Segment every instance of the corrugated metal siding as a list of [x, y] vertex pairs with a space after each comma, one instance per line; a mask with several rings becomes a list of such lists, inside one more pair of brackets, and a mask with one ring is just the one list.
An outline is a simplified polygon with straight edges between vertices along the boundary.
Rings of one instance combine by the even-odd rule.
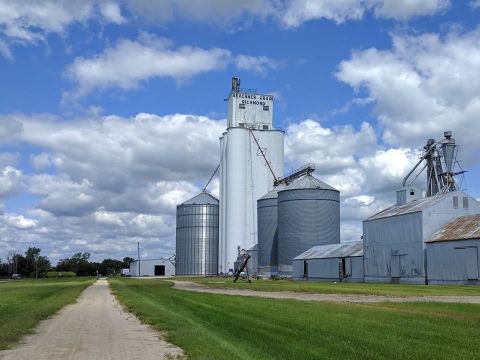
[[198, 205], [178, 205], [177, 210], [176, 247], [176, 275], [215, 275], [218, 271], [219, 222], [219, 206], [210, 204]]
[[[336, 281], [363, 282], [363, 257], [359, 256], [360, 257], [345, 257], [345, 277], [342, 278], [340, 272], [342, 258], [328, 258], [301, 260], [293, 260], [293, 270], [292, 277], [295, 279], [304, 279], [317, 280]], [[308, 277], [304, 278], [304, 264], [306, 261], [308, 265]]]
[[339, 192], [335, 190], [321, 189], [299, 189], [297, 190], [290, 190], [280, 191], [278, 197], [278, 260], [279, 272], [289, 275], [292, 271], [292, 259], [296, 256], [316, 245], [340, 243], [340, 221]]
[[296, 260], [292, 261], [292, 278], [295, 279], [302, 279], [304, 278], [303, 274], [304, 266], [304, 261], [302, 260]]
[[448, 241], [427, 243], [427, 263], [428, 279], [430, 284], [456, 283], [461, 284], [465, 284], [469, 283], [480, 284], [478, 277], [480, 270], [479, 263], [480, 255], [479, 251], [480, 247], [480, 239]]
[[[437, 258], [442, 259], [443, 255], [439, 253], [433, 253], [427, 252], [425, 242], [429, 241], [443, 227], [454, 219], [461, 222], [460, 217], [480, 213], [480, 203], [463, 192], [458, 191], [414, 201], [402, 206], [394, 206], [375, 215], [364, 221], [364, 241], [365, 281], [391, 281], [393, 277], [398, 277], [398, 281], [405, 282], [423, 283], [425, 279], [425, 266], [427, 266], [428, 278], [431, 274], [427, 264]], [[452, 225], [449, 233], [462, 232], [464, 237], [465, 230], [458, 225]], [[468, 207], [463, 207], [463, 198], [467, 199]], [[439, 277], [434, 281], [441, 281]], [[447, 276], [446, 272], [442, 276]]]
[[333, 280], [340, 281], [339, 274], [339, 259], [335, 258], [333, 259], [316, 259], [308, 261], [308, 277], [312, 279], [320, 279]]
[[351, 280], [354, 281], [359, 282], [363, 282], [364, 280], [364, 257], [362, 256], [360, 257], [352, 257], [352, 269]]
[[[173, 264], [167, 259], [146, 259], [140, 261], [140, 276], [155, 276], [155, 265], [161, 265], [165, 266], [165, 276], [171, 276], [175, 275], [175, 268]], [[130, 263], [130, 273], [129, 271], [130, 276], [139, 276], [138, 270], [139, 270], [138, 260]]]
[[261, 199], [257, 203], [258, 227], [258, 264], [260, 273], [269, 273], [277, 271], [278, 261], [278, 215], [277, 198]]
[[408, 213], [408, 214], [397, 216], [365, 221], [363, 224], [364, 234], [364, 247], [365, 281], [380, 281], [387, 282], [391, 281], [396, 269], [392, 269], [392, 264], [398, 260], [399, 266], [398, 272], [402, 281], [423, 283], [424, 279], [424, 264], [423, 247], [422, 224], [422, 213]]

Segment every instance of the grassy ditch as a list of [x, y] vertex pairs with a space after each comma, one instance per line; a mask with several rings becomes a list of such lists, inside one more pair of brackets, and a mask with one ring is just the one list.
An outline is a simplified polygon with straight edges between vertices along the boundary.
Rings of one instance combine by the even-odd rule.
[[343, 282], [335, 283], [331, 282], [311, 281], [273, 280], [252, 279], [251, 283], [240, 280], [234, 284], [232, 278], [226, 278], [214, 277], [210, 278], [192, 277], [180, 277], [175, 280], [192, 281], [213, 288], [229, 288], [248, 289], [260, 291], [285, 291], [315, 293], [334, 294], [354, 294], [375, 295], [398, 296], [457, 296], [464, 296], [473, 295], [480, 296], [480, 286], [456, 285], [430, 285], [398, 284], [347, 283]]
[[349, 304], [309, 302], [195, 293], [173, 289], [170, 283], [158, 280], [112, 279], [110, 283], [120, 301], [132, 312], [159, 330], [167, 332], [167, 340], [183, 348], [189, 359], [339, 359], [393, 358], [400, 359], [426, 358], [449, 359], [453, 358], [472, 359], [478, 358], [480, 330], [480, 305], [463, 304], [413, 303]]
[[16, 343], [20, 340], [22, 336], [30, 332], [40, 320], [46, 319], [67, 304], [72, 303], [87, 286], [93, 283], [93, 278], [71, 278], [67, 279], [49, 279], [27, 280], [12, 281], [0, 282], [0, 350], [11, 348]]

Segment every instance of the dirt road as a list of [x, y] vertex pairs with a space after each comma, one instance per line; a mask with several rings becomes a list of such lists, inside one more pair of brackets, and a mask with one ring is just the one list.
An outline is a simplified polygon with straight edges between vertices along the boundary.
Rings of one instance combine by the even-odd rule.
[[93, 360], [98, 359], [173, 359], [182, 354], [181, 349], [159, 338], [159, 334], [140, 322], [136, 317], [124, 311], [111, 293], [106, 280], [100, 280], [84, 291], [75, 304], [68, 305], [52, 318], [41, 322], [34, 334], [26, 337], [18, 347], [12, 350], [0, 352], [0, 360], [21, 359], [34, 359], [38, 360], [57, 359]]
[[338, 302], [361, 303], [392, 302], [434, 302], [457, 303], [467, 303], [480, 304], [480, 296], [411, 296], [405, 297], [389, 296], [342, 294], [297, 293], [284, 291], [280, 292], [274, 292], [258, 291], [243, 289], [215, 288], [211, 288], [187, 281], [172, 281], [176, 289], [189, 291], [209, 293], [226, 295], [249, 296], [280, 299], [290, 299], [308, 301], [323, 301]]

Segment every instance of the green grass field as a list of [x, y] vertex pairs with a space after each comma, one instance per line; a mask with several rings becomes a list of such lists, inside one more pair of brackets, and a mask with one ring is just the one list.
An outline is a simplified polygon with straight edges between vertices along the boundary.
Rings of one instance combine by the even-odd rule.
[[252, 279], [252, 283], [240, 280], [234, 284], [232, 278], [222, 278], [180, 277], [175, 280], [192, 281], [207, 286], [215, 288], [229, 288], [250, 289], [260, 291], [284, 291], [301, 292], [330, 294], [334, 293], [341, 294], [389, 295], [394, 296], [418, 296], [427, 295], [432, 296], [439, 295], [480, 295], [480, 286], [461, 286], [431, 285], [393, 284], [353, 283], [339, 283], [315, 281], [270, 280]]
[[70, 278], [66, 279], [49, 279], [27, 280], [0, 282], [0, 350], [9, 348], [19, 341], [22, 336], [30, 332], [40, 320], [45, 319], [67, 304], [74, 302], [84, 288], [93, 283], [94, 278]]
[[477, 359], [480, 349], [480, 305], [432, 303], [413, 303], [347, 304], [307, 302], [186, 292], [172, 288], [170, 283], [160, 280], [111, 279], [110, 283], [120, 301], [132, 312], [159, 330], [166, 331], [166, 339], [185, 349], [188, 359], [353, 359], [362, 358], [402, 359], [423, 358], [450, 359], [454, 358]]

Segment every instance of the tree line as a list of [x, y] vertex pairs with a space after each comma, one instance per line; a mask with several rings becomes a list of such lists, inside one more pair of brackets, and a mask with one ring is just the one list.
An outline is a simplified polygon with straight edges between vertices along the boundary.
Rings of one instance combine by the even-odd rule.
[[12, 251], [8, 252], [3, 260], [0, 257], [0, 277], [12, 277], [13, 274], [18, 274], [23, 277], [35, 278], [46, 277], [48, 273], [52, 271], [61, 272], [73, 272], [78, 276], [93, 276], [98, 274], [110, 276], [121, 274], [122, 268], [129, 268], [131, 262], [136, 261], [130, 257], [126, 257], [121, 260], [107, 258], [100, 262], [96, 262], [90, 261], [91, 254], [87, 252], [79, 252], [74, 254], [69, 258], [60, 259], [56, 266], [52, 266], [51, 262], [47, 256], [41, 255], [41, 248], [30, 247], [22, 254]]

